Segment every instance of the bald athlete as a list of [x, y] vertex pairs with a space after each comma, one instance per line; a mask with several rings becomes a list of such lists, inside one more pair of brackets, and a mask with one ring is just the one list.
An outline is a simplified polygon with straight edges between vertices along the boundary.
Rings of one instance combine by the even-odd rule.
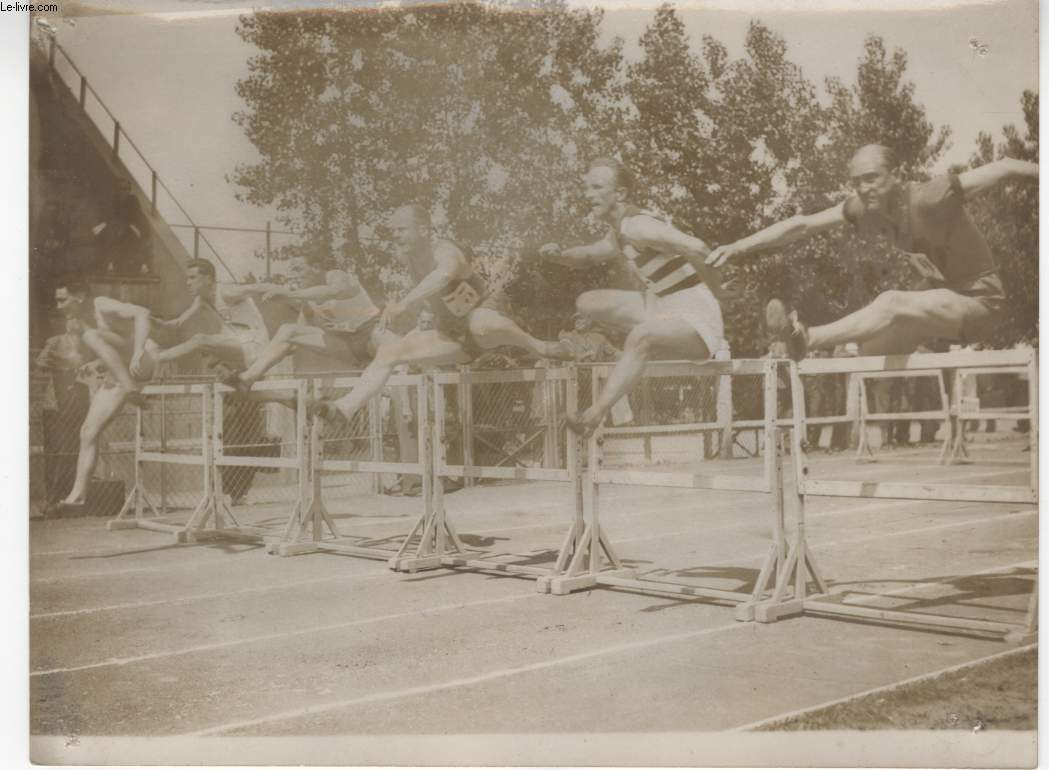
[[901, 182], [896, 173], [896, 162], [891, 150], [878, 144], [861, 147], [850, 161], [849, 174], [854, 193], [842, 203], [815, 214], [791, 217], [731, 244], [716, 248], [706, 261], [714, 267], [746, 255], [779, 247], [848, 223], [864, 238], [886, 237], [893, 247], [905, 253], [922, 277], [921, 288], [911, 291], [890, 290], [879, 295], [870, 305], [829, 324], [807, 328], [786, 303], [774, 298], [766, 308], [766, 324], [774, 336], [787, 344], [790, 357], [800, 361], [809, 349], [827, 349], [843, 343], [856, 342], [862, 355], [908, 354], [921, 344], [936, 338], [970, 343], [986, 336], [1000, 319], [1006, 298], [987, 241], [964, 209], [963, 201], [1009, 181], [1038, 181], [1038, 165], [1007, 158], [958, 174], [952, 172], [924, 182]]

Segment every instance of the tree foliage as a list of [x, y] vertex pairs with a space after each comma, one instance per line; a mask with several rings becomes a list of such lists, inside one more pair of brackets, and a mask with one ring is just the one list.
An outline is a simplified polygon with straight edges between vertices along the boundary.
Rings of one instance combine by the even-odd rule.
[[[926, 178], [949, 144], [950, 129], [933, 125], [907, 78], [907, 54], [872, 35], [859, 55], [854, 80], [828, 79], [819, 90], [792, 60], [785, 41], [758, 20], [751, 23], [738, 59], [711, 34], [693, 42], [673, 6], [660, 6], [640, 38], [640, 57], [627, 63], [619, 40], [602, 43], [600, 11], [570, 10], [562, 0], [537, 0], [526, 11], [477, 2], [367, 10], [256, 14], [242, 18], [238, 33], [258, 49], [237, 89], [246, 107], [234, 117], [260, 152], [259, 162], [238, 167], [232, 176], [247, 201], [276, 205], [304, 235], [304, 248], [316, 256], [333, 254], [382, 295], [402, 280], [382, 239], [382, 221], [392, 208], [415, 201], [433, 210], [439, 231], [469, 246], [489, 281], [509, 289], [520, 321], [548, 335], [570, 315], [575, 297], [587, 288], [625, 284], [620, 267], [579, 272], [537, 262], [534, 248], [545, 241], [578, 242], [600, 236], [600, 225], [585, 218], [578, 178], [591, 156], [614, 153], [637, 171], [638, 200], [713, 245], [732, 241], [791, 214], [815, 212], [844, 200], [847, 161], [858, 146], [875, 141], [894, 148], [907, 178]], [[864, 244], [843, 229], [730, 267], [743, 296], [723, 308], [735, 356], [762, 354], [765, 345], [759, 314], [771, 295], [794, 299], [810, 323], [838, 318], [889, 286], [905, 288], [911, 277], [886, 244]], [[1000, 254], [1034, 254], [1029, 212], [1036, 209], [1036, 191], [989, 198], [979, 215]], [[1007, 127], [1003, 145], [981, 136], [980, 157], [1036, 151], [1037, 96], [1025, 94], [1026, 137]], [[1016, 325], [1030, 324], [1033, 291], [1028, 270], [1013, 280], [1027, 310], [1016, 309]], [[1023, 193], [1028, 219], [1008, 207]]]
[[[1008, 299], [1005, 321], [998, 326], [991, 341], [995, 346], [1009, 346], [1024, 339], [1036, 341], [1038, 334], [1038, 286], [1039, 282], [1038, 195], [1037, 185], [1025, 183], [994, 188], [968, 204], [969, 211], [991, 246]], [[1026, 90], [1020, 98], [1025, 121], [1024, 133], [1012, 125], [1003, 126], [1001, 139], [997, 144], [989, 134], [981, 133], [976, 140], [977, 148], [970, 161], [970, 167], [975, 168], [1005, 157], [1038, 163], [1038, 94]]]

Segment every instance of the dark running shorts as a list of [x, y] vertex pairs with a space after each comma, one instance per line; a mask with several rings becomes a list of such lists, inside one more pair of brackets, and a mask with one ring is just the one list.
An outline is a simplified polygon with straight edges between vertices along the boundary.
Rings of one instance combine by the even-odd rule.
[[946, 287], [959, 294], [977, 300], [986, 312], [967, 313], [963, 319], [961, 336], [964, 343], [978, 342], [988, 337], [1000, 322], [1005, 307], [1006, 297], [1000, 277], [995, 273], [989, 273], [964, 284]]
[[510, 301], [504, 292], [498, 291], [485, 296], [478, 305], [465, 316], [461, 317], [456, 317], [447, 312], [435, 312], [436, 320], [436, 328], [443, 334], [459, 342], [471, 359], [477, 359], [484, 351], [469, 330], [469, 317], [475, 311], [481, 309], [491, 310], [510, 317]]
[[380, 316], [376, 315], [351, 332], [326, 329], [326, 333], [333, 335], [349, 347], [357, 363], [366, 364], [372, 360], [373, 354], [371, 343], [372, 334], [378, 323]]

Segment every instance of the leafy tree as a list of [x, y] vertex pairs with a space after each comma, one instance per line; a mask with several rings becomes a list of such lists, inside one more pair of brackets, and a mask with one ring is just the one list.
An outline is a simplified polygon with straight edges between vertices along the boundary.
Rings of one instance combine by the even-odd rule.
[[[307, 246], [318, 254], [334, 254], [385, 293], [405, 277], [393, 268], [381, 238], [383, 217], [398, 205], [416, 201], [434, 210], [437, 229], [473, 248], [479, 268], [494, 284], [507, 284], [521, 269], [521, 252], [566, 228], [576, 218], [577, 160], [605, 147], [599, 139], [621, 122], [621, 42], [599, 46], [600, 11], [569, 11], [560, 0], [541, 0], [528, 12], [505, 12], [496, 7], [469, 2], [376, 11], [285, 13], [262, 13], [241, 19], [238, 33], [260, 51], [249, 62], [249, 74], [237, 87], [248, 108], [235, 116], [260, 152], [260, 162], [238, 167], [233, 176], [248, 201], [274, 204], [306, 233]], [[543, 274], [528, 265], [533, 282], [543, 283]]]
[[[996, 346], [1010, 346], [1024, 339], [1038, 339], [1038, 325], [1039, 242], [1038, 235], [1038, 189], [1036, 184], [1018, 184], [995, 188], [968, 203], [968, 209], [990, 243], [1008, 298], [1005, 321], [998, 327], [990, 343]], [[982, 133], [977, 137], [977, 149], [970, 161], [970, 169], [1006, 157], [1038, 163], [1038, 94], [1028, 90], [1023, 92], [1021, 101], [1025, 122], [1023, 135], [1014, 125], [1005, 125], [1002, 130], [1003, 139], [996, 144], [990, 134]]]

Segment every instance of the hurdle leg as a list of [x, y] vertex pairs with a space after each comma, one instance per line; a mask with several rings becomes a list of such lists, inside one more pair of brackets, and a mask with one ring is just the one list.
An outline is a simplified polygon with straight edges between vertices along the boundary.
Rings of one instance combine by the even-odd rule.
[[[444, 506], [444, 498], [442, 481], [445, 464], [444, 446], [445, 428], [444, 399], [442, 385], [428, 376], [419, 387], [419, 452], [423, 490], [424, 512], [394, 557], [387, 562], [391, 570], [412, 572], [443, 567], [442, 560], [461, 553], [465, 550], [458, 536], [448, 524]], [[421, 533], [413, 555], [406, 557], [416, 533]], [[433, 417], [432, 431], [428, 418], [431, 413]]]
[[1028, 602], [1028, 606], [1023, 627], [1009, 632], [1005, 637], [1005, 641], [1016, 644], [1021, 644], [1037, 641], [1038, 601], [1038, 577], [1036, 572], [1034, 577], [1031, 594]]
[[[574, 544], [574, 552], [563, 574], [550, 577], [540, 590], [548, 591], [555, 595], [565, 595], [574, 591], [590, 588], [600, 584], [602, 578], [620, 578], [631, 579], [635, 577], [634, 570], [623, 567], [611, 544], [600, 525], [599, 487], [596, 474], [599, 466], [602, 441], [596, 432], [589, 441], [586, 473], [587, 479], [582, 489], [583, 510], [589, 509], [589, 519]], [[608, 562], [608, 569], [603, 569], [602, 552]], [[558, 556], [560, 564], [567, 551]], [[569, 545], [571, 538], [566, 538], [565, 546]], [[596, 385], [598, 377], [594, 376], [593, 380]]]

